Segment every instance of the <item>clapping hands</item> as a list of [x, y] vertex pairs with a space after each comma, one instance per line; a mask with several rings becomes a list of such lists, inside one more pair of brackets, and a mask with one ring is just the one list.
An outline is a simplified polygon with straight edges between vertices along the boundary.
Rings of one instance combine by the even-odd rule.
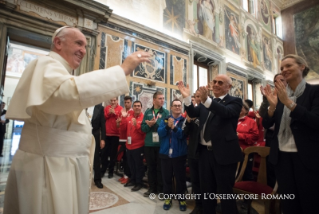
[[174, 119], [172, 118], [168, 118], [168, 125], [167, 123], [168, 127], [170, 127], [172, 129], [174, 129]]

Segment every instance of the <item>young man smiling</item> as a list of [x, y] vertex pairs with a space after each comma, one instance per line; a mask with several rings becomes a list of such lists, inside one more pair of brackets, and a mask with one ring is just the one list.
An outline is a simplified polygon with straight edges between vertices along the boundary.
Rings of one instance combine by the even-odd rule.
[[144, 156], [144, 147], [145, 133], [141, 131], [141, 126], [143, 119], [143, 113], [141, 112], [142, 108], [142, 103], [139, 101], [135, 101], [133, 104], [133, 108], [134, 114], [128, 117], [121, 121], [120, 130], [126, 132], [127, 136], [126, 146], [127, 150], [126, 154], [131, 173], [131, 177], [129, 182], [124, 185], [126, 187], [134, 186], [131, 191], [136, 191], [140, 190], [143, 186], [144, 168], [143, 160]]
[[144, 196], [147, 197], [152, 193], [162, 193], [163, 189], [161, 169], [160, 161], [159, 156], [159, 149], [160, 145], [157, 130], [161, 121], [169, 115], [169, 111], [163, 108], [164, 102], [164, 96], [162, 92], [158, 91], [153, 94], [153, 104], [152, 108], [146, 110], [144, 116], [142, 126], [142, 131], [146, 133], [145, 144], [145, 156], [147, 164], [148, 172], [148, 179], [149, 187], [148, 191], [144, 193]]

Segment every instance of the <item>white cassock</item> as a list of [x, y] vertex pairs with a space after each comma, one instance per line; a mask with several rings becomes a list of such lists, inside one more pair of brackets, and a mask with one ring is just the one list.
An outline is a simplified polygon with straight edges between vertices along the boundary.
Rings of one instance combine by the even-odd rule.
[[89, 210], [89, 198], [91, 179], [91, 174], [95, 143], [90, 122], [87, 117], [84, 109], [112, 98], [129, 92], [128, 87], [123, 69], [119, 66], [87, 73], [80, 76], [73, 76], [69, 74], [72, 70], [64, 59], [55, 52], [50, 52], [48, 56], [40, 57], [29, 64], [23, 74], [12, 98], [6, 114], [7, 118], [26, 121], [21, 136], [20, 145], [13, 159], [5, 191], [4, 214], [87, 214]]

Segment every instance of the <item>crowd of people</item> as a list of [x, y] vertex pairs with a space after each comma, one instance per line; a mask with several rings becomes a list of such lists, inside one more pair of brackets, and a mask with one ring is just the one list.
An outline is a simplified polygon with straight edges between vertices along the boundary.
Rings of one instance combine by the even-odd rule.
[[[243, 161], [243, 151], [250, 146], [270, 146], [270, 153], [267, 165], [268, 185], [272, 187], [278, 182], [279, 194], [295, 194], [294, 200], [281, 200], [283, 213], [313, 213], [316, 209], [319, 172], [319, 159], [317, 155], [319, 148], [319, 86], [307, 84], [304, 79], [309, 70], [306, 63], [300, 56], [288, 55], [282, 59], [281, 69], [282, 73], [274, 77], [274, 90], [268, 85], [260, 89], [264, 99], [258, 112], [251, 111], [253, 102], [228, 95], [232, 85], [231, 78], [224, 74], [219, 74], [206, 86], [199, 87], [193, 97], [188, 85], [181, 81], [177, 84], [183, 100], [176, 99], [171, 101], [169, 110], [164, 108], [164, 94], [158, 90], [153, 96], [153, 106], [142, 113], [142, 101], [125, 96], [123, 109], [118, 103], [118, 96], [130, 93], [124, 75], [129, 75], [139, 63], [149, 61], [149, 54], [141, 51], [129, 55], [120, 66], [92, 72], [76, 77], [70, 75], [72, 70], [77, 68], [85, 54], [86, 38], [77, 28], [64, 27], [57, 30], [52, 38], [53, 46], [49, 55], [36, 60], [27, 67], [21, 78], [6, 115], [11, 119], [25, 120], [18, 152], [14, 158], [7, 183], [4, 207], [4, 213], [14, 214], [19, 213], [88, 213], [88, 201], [90, 185], [90, 174], [94, 171], [94, 183], [99, 188], [103, 188], [101, 180], [108, 169], [108, 178], [113, 178], [119, 151], [123, 151], [124, 174], [120, 181], [134, 192], [146, 187], [143, 179], [145, 172], [144, 158], [146, 163], [148, 188], [143, 196], [148, 197], [151, 193], [168, 195], [172, 194], [173, 178], [176, 182], [175, 192], [178, 196], [179, 208], [183, 212], [188, 208], [184, 196], [186, 189], [186, 164], [190, 169], [190, 175], [194, 194], [201, 196], [195, 199], [196, 205], [191, 214], [206, 213], [215, 213], [218, 200], [202, 197], [210, 193], [232, 194], [238, 163]], [[220, 200], [222, 213], [238, 213], [235, 197]], [[254, 156], [250, 156], [243, 179], [249, 181], [254, 180], [252, 169]], [[163, 209], [168, 211], [172, 205], [172, 198], [165, 198]], [[109, 105], [101, 106], [103, 100], [110, 100]]]

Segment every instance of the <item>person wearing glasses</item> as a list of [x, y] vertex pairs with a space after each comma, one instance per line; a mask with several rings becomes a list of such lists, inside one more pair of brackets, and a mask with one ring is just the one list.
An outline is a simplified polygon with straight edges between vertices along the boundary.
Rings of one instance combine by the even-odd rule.
[[[239, 144], [236, 130], [239, 116], [242, 108], [242, 99], [228, 95], [232, 85], [232, 81], [227, 75], [221, 74], [216, 76], [209, 86], [199, 88], [201, 100], [202, 104], [195, 108], [191, 102], [190, 90], [188, 84], [185, 88], [183, 81], [179, 82], [178, 87], [184, 98], [185, 108], [190, 118], [199, 117], [200, 137], [200, 143], [198, 144], [199, 156], [200, 186], [201, 184], [202, 197], [206, 194], [217, 193], [217, 189], [219, 194], [232, 194], [235, 181], [235, 175], [238, 162], [243, 160], [243, 156]], [[222, 213], [237, 213], [236, 199], [221, 199]], [[203, 213], [215, 213], [217, 202], [215, 198], [203, 198]], [[213, 91], [215, 98], [213, 99], [208, 96], [209, 90]]]
[[311, 213], [315, 213], [317, 210], [319, 183], [319, 155], [318, 157], [319, 146], [319, 86], [306, 83], [305, 78], [310, 70], [305, 60], [301, 56], [289, 54], [282, 59], [281, 66], [282, 75], [288, 84], [287, 87], [282, 80], [275, 82], [275, 89], [273, 92], [268, 84], [264, 89], [269, 105], [268, 112], [263, 119], [263, 126], [268, 129], [275, 124], [275, 137], [270, 146], [269, 160], [275, 167], [276, 176], [278, 184], [278, 192], [281, 194], [290, 194], [295, 197], [291, 200], [281, 200], [281, 206], [284, 214]]
[[8, 119], [20, 120], [25, 122], [22, 132], [19, 147], [13, 159], [6, 185], [4, 205], [4, 214], [18, 214], [22, 213], [43, 214], [61, 213], [76, 214], [85, 214], [89, 213], [90, 190], [95, 141], [92, 135], [92, 127], [84, 109], [123, 94], [129, 93], [126, 77], [142, 62], [149, 62], [150, 54], [142, 51], [136, 52], [128, 56], [121, 65], [86, 73], [79, 76], [72, 76], [73, 70], [77, 69], [86, 53], [87, 40], [84, 34], [78, 29], [74, 27], [65, 26], [56, 30], [52, 37], [51, 52], [46, 56], [42, 56], [29, 63], [21, 77], [12, 98], [6, 115]]
[[[182, 115], [182, 102], [178, 99], [174, 99], [171, 104], [171, 114], [164, 120], [162, 120], [158, 129], [158, 133], [160, 140], [160, 149], [159, 154], [161, 161], [162, 172], [163, 182], [163, 193], [166, 195], [172, 193], [172, 179], [174, 175], [176, 183], [176, 194], [181, 196], [180, 198], [176, 198], [179, 202], [179, 207], [181, 211], [186, 211], [186, 202], [184, 196], [186, 189], [186, 169], [187, 145], [186, 136], [182, 129], [185, 119]], [[164, 211], [170, 209], [172, 202], [172, 198], [165, 200], [163, 207]]]

